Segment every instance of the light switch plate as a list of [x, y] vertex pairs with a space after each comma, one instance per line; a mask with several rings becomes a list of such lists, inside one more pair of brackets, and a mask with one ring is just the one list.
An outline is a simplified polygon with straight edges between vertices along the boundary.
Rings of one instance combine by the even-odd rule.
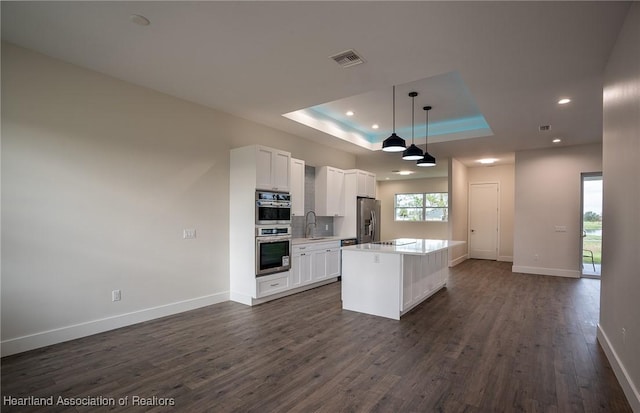
[[194, 229], [184, 229], [183, 232], [183, 239], [195, 239], [196, 237], [196, 230]]

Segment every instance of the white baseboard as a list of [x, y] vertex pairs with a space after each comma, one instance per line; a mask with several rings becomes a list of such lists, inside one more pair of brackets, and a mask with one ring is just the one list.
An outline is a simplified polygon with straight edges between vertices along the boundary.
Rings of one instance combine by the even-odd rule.
[[498, 256], [497, 261], [508, 262], [513, 262], [513, 256]]
[[605, 353], [624, 392], [631, 407], [634, 412], [640, 412], [640, 393], [634, 384], [624, 366], [621, 362], [607, 335], [598, 323], [597, 334], [598, 342], [599, 342]]
[[227, 301], [229, 300], [229, 292], [218, 293], [132, 312], [55, 329], [16, 338], [5, 340], [0, 343], [2, 357], [23, 352], [107, 331], [191, 310], [202, 307]]
[[512, 272], [521, 273], [555, 276], [573, 278], [580, 278], [581, 274], [579, 270], [570, 270], [550, 268], [536, 267], [524, 266], [520, 266], [512, 265]]
[[464, 254], [464, 255], [449, 261], [449, 267], [453, 267], [463, 262], [468, 259], [468, 254]]
[[230, 300], [232, 301], [251, 306], [252, 304], [252, 300], [253, 300], [251, 296], [240, 293], [231, 290], [230, 295]]

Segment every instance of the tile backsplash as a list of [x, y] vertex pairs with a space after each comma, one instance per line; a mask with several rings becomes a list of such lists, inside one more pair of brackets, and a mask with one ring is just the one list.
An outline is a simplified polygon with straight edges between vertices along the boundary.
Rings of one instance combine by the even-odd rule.
[[[305, 165], [305, 189], [304, 196], [305, 214], [315, 210], [315, 167], [307, 165]], [[315, 236], [333, 236], [333, 217], [316, 217], [316, 221]], [[301, 238], [305, 237], [305, 217], [300, 217], [294, 216], [292, 220], [292, 234], [294, 238]], [[310, 222], [314, 222], [311, 214], [309, 217]]]

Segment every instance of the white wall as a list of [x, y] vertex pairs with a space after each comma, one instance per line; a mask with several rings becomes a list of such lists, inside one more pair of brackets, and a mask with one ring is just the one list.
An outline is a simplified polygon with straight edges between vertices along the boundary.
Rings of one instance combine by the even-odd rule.
[[500, 191], [499, 198], [499, 206], [500, 210], [499, 221], [500, 226], [498, 256], [498, 261], [513, 261], [514, 207], [515, 175], [515, 164], [509, 164], [507, 165], [483, 166], [468, 168], [468, 178], [469, 184], [484, 182], [498, 182]]
[[603, 247], [601, 293], [601, 308], [598, 337], [634, 410], [640, 413], [640, 311], [639, 297], [640, 289], [640, 181], [640, 75], [640, 4], [634, 3], [631, 8], [605, 70], [604, 94], [603, 139], [603, 185], [604, 193], [603, 216]]
[[395, 194], [406, 193], [433, 192], [448, 192], [448, 178], [413, 179], [382, 181], [378, 181], [377, 192], [377, 197], [381, 202], [381, 240], [400, 238], [417, 238], [448, 239], [449, 232], [447, 222], [403, 222], [394, 220], [394, 210]]
[[[580, 237], [581, 209], [580, 205], [581, 179], [581, 172], [594, 172], [602, 170], [602, 147], [598, 144], [593, 144], [516, 152], [515, 169], [514, 271], [537, 274], [575, 277], [579, 277], [581, 260]], [[555, 232], [555, 226], [566, 226], [566, 232]]]
[[[456, 159], [452, 159], [450, 163], [449, 176], [449, 189], [450, 197], [449, 201], [450, 209], [449, 239], [468, 242], [468, 186], [469, 182], [468, 173], [468, 168], [462, 163]], [[454, 247], [450, 250], [450, 263], [454, 265], [459, 263], [468, 258], [468, 243]]]
[[[260, 125], [3, 43], [2, 50], [2, 259], [1, 325], [2, 355], [9, 354], [228, 299], [229, 281], [229, 148], [255, 143], [292, 151], [293, 156], [319, 164], [329, 164], [344, 168], [355, 168], [355, 157]], [[182, 229], [196, 228], [196, 240], [182, 240]], [[111, 303], [111, 290], [122, 289], [122, 302]]]

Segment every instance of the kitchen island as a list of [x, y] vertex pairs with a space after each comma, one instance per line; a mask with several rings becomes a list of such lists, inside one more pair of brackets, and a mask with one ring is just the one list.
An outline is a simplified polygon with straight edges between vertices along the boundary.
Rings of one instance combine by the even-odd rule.
[[445, 286], [448, 278], [448, 249], [465, 243], [458, 241], [423, 239], [402, 239], [342, 247], [342, 299], [343, 309], [399, 320], [401, 316]]

